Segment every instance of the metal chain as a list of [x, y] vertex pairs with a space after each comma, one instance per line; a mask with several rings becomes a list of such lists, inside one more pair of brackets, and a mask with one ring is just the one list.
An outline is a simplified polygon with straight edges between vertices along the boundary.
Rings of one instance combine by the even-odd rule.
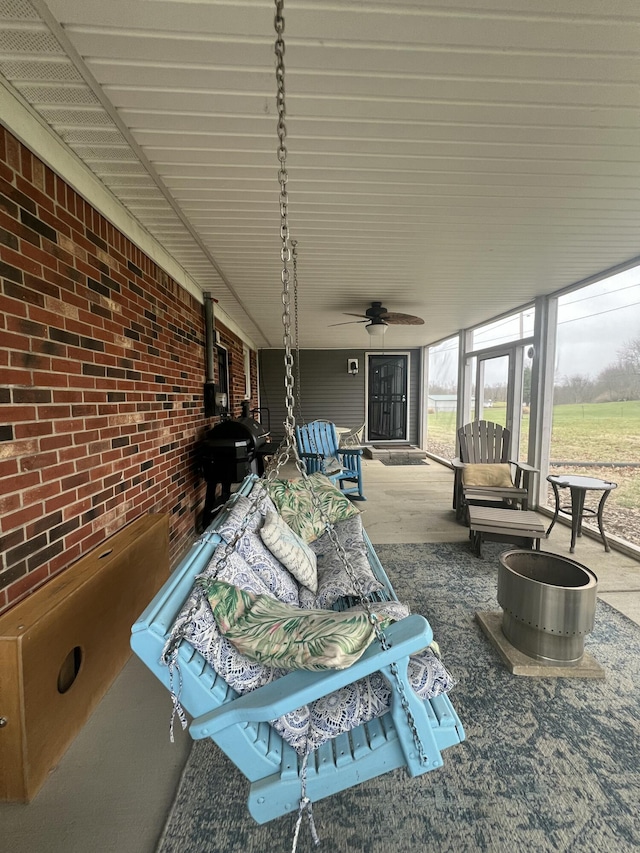
[[[293, 455], [298, 471], [304, 479], [308, 480], [306, 466], [299, 456], [295, 439], [295, 426], [292, 366], [290, 310], [289, 275], [288, 264], [292, 258], [289, 246], [288, 197], [287, 187], [288, 177], [286, 165], [287, 150], [285, 144], [286, 135], [285, 70], [284, 60], [285, 46], [283, 37], [285, 26], [283, 14], [284, 0], [275, 0], [276, 12], [274, 22], [276, 37], [275, 41], [278, 120], [277, 129], [279, 142], [278, 155], [280, 166], [278, 177], [280, 188], [281, 239], [283, 323], [286, 404], [285, 438], [275, 464], [267, 475], [267, 481], [271, 482], [283, 464]], [[339, 555], [349, 578], [354, 585], [361, 603], [373, 627], [377, 639], [383, 651], [390, 648], [387, 638], [381, 628], [359, 579], [354, 573], [345, 550], [341, 544], [311, 484], [310, 493], [314, 510], [318, 512], [324, 523], [331, 542]], [[390, 666], [421, 763], [428, 762], [405, 692], [404, 686], [397, 665], [394, 661]], [[294, 280], [296, 269], [294, 260]]]
[[300, 423], [304, 424], [304, 418], [302, 409], [301, 392], [301, 372], [300, 355], [299, 332], [298, 292], [297, 253], [297, 241], [291, 239], [293, 267], [294, 316], [295, 342], [295, 348], [296, 354], [295, 358], [296, 368], [296, 398], [298, 417]]
[[[292, 343], [291, 335], [290, 286], [290, 277], [288, 265], [291, 261], [291, 250], [289, 246], [288, 203], [288, 176], [286, 164], [287, 151], [285, 143], [287, 132], [285, 119], [286, 111], [285, 102], [284, 33], [283, 0], [276, 0], [276, 13], [274, 23], [277, 36], [275, 44], [278, 118], [277, 131], [279, 143], [277, 153], [280, 166], [278, 177], [280, 188], [280, 215], [282, 303], [283, 344], [285, 352], [285, 437], [269, 465], [262, 480], [257, 481], [251, 495], [251, 502], [239, 528], [222, 549], [215, 560], [215, 571], [210, 571], [206, 577], [216, 576], [226, 564], [236, 545], [245, 533], [251, 519], [268, 490], [268, 486], [275, 480], [281, 468], [293, 457], [300, 475], [306, 476], [306, 469], [299, 456], [295, 440], [294, 391]], [[297, 263], [296, 242], [292, 241], [293, 251], [294, 285], [296, 329], [296, 345], [299, 350], [297, 322]], [[206, 578], [202, 575], [198, 579], [201, 583]]]

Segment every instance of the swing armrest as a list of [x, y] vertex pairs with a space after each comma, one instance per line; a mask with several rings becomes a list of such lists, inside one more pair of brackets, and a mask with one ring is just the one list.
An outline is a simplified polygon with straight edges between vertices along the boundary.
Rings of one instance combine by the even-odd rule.
[[539, 473], [539, 469], [526, 463], [517, 461], [510, 460], [510, 464], [514, 465], [517, 468], [526, 473]]
[[419, 615], [412, 615], [388, 627], [384, 632], [391, 647], [382, 651], [375, 639], [359, 660], [346, 669], [317, 671], [300, 670], [292, 672], [256, 690], [239, 697], [193, 720], [189, 730], [193, 739], [203, 739], [238, 723], [270, 721], [337, 690], [390, 664], [426, 648], [433, 639], [433, 632], [427, 620]]
[[337, 454], [343, 456], [363, 456], [363, 448], [354, 446], [350, 448], [338, 448]]

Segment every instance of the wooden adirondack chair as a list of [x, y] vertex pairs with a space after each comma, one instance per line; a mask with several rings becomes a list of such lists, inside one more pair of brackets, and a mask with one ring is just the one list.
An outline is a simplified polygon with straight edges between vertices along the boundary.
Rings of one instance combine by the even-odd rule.
[[320, 472], [324, 474], [345, 493], [359, 500], [366, 500], [362, 490], [361, 447], [340, 447], [335, 425], [329, 421], [317, 420], [302, 426], [296, 426], [296, 437], [299, 454], [305, 463], [309, 474]]
[[[466, 424], [458, 430], [458, 442], [460, 456], [453, 460], [454, 476], [453, 506], [458, 520], [462, 520], [466, 515], [466, 507], [468, 502], [504, 503], [508, 505], [521, 504], [523, 510], [528, 510], [529, 493], [532, 474], [538, 471], [532, 466], [509, 459], [511, 434], [509, 430], [496, 423], [480, 420]], [[465, 464], [487, 464], [508, 463], [511, 467], [512, 486], [465, 486], [463, 479]]]

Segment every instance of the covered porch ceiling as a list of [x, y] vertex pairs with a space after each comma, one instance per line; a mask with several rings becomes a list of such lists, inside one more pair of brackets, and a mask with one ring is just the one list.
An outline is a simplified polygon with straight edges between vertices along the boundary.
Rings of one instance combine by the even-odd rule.
[[[299, 245], [301, 345], [306, 348], [366, 347], [369, 339], [363, 325], [335, 326], [379, 299], [389, 310], [422, 316], [423, 326], [392, 326], [386, 334], [386, 347], [422, 346], [640, 255], [640, 10], [636, 0], [462, 0], [454, 5], [426, 0], [292, 0], [285, 5], [291, 236]], [[52, 130], [182, 266], [199, 288], [212, 291], [224, 312], [260, 347], [280, 346], [279, 206], [272, 0], [0, 0], [0, 81]]]

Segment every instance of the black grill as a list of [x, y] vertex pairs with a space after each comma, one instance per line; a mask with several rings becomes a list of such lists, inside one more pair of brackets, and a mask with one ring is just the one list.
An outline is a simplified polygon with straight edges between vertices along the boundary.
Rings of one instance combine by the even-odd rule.
[[269, 431], [258, 421], [252, 418], [249, 413], [249, 405], [246, 401], [242, 407], [242, 418], [223, 420], [206, 433], [199, 447], [199, 463], [201, 472], [207, 483], [207, 490], [202, 522], [203, 527], [207, 526], [216, 503], [217, 485], [221, 484], [221, 503], [225, 502], [231, 493], [232, 484], [239, 483], [250, 473], [262, 474], [264, 469], [264, 457], [277, 449], [269, 443]]

